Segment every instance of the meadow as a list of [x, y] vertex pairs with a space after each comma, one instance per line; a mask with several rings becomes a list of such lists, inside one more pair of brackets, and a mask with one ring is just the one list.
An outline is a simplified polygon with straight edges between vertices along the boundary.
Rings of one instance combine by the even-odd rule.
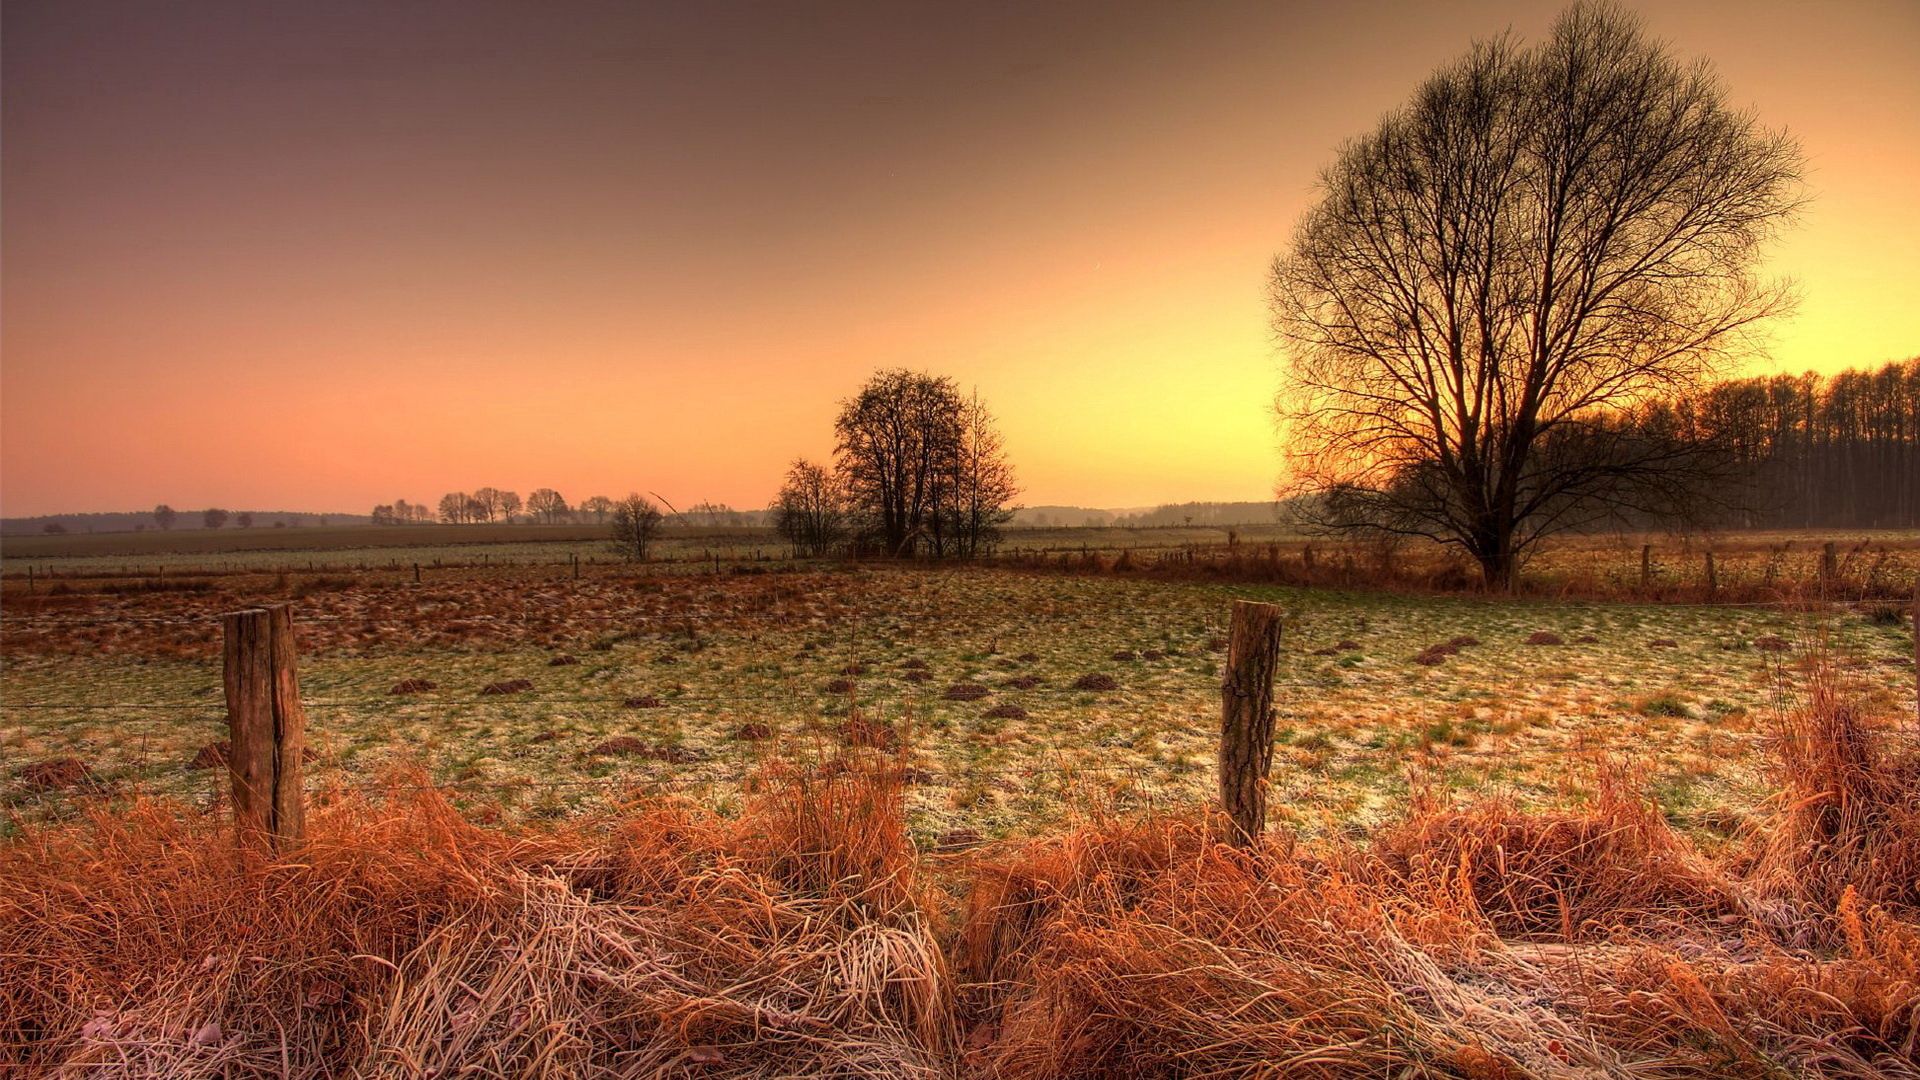
[[[1041, 831], [1090, 802], [1119, 809], [1194, 806], [1211, 797], [1226, 613], [1236, 597], [1274, 601], [1288, 612], [1277, 698], [1276, 817], [1312, 831], [1363, 830], [1379, 823], [1417, 783], [1548, 806], [1577, 793], [1579, 764], [1613, 752], [1641, 761], [1668, 814], [1684, 828], [1728, 836], [1762, 799], [1760, 718], [1801, 692], [1809, 653], [1832, 656], [1871, 703], [1885, 708], [1912, 696], [1911, 654], [1899, 607], [1881, 603], [1681, 604], [1323, 589], [1150, 573], [1151, 560], [1196, 548], [1152, 530], [1137, 574], [1065, 542], [1055, 545], [1068, 569], [813, 564], [783, 559], [669, 559], [651, 568], [571, 560], [573, 541], [555, 540], [527, 564], [512, 541], [413, 580], [412, 564], [441, 549], [357, 550], [370, 570], [256, 573], [206, 566], [155, 578], [134, 567], [40, 580], [27, 597], [15, 572], [0, 636], [0, 737], [20, 763], [77, 759], [91, 779], [72, 788], [9, 776], [0, 798], [21, 819], [70, 814], [87, 799], [158, 793], [218, 803], [226, 780], [213, 749], [224, 733], [217, 613], [257, 602], [294, 599], [316, 783], [362, 785], [397, 767], [419, 766], [462, 807], [503, 819], [560, 817], [668, 790], [736, 806], [744, 779], [772, 756], [819, 754], [849, 743], [906, 748], [913, 830], [926, 843]], [[1765, 537], [1743, 550], [1772, 553], [1783, 541]], [[1576, 549], [1559, 557], [1570, 568], [1594, 557]]]
[[[1710, 604], [1678, 571], [1640, 576], [1640, 546], [1619, 540], [1557, 551], [1520, 596], [1447, 589], [1431, 558], [1151, 533], [1135, 546], [1035, 542], [984, 565], [827, 563], [705, 552], [643, 566], [574, 559], [585, 539], [433, 563], [435, 548], [332, 549], [339, 562], [303, 571], [300, 551], [245, 565], [39, 562], [31, 584], [9, 564], [1, 629], [0, 1064], [38, 1072], [228, 1075], [1089, 1077], [1287, 1074], [1314, 1077], [1912, 1077], [1920, 1020], [1913, 639], [1905, 621], [1911, 538], [1856, 541], [1825, 562], [1820, 538], [1776, 536], [1718, 543], [1732, 569]], [[284, 599], [294, 602], [309, 743], [307, 839], [279, 856], [234, 847], [225, 763], [219, 613]], [[1236, 598], [1284, 607], [1269, 836], [1251, 852], [1220, 844], [1210, 815], [1227, 617]], [[1394, 588], [1352, 588], [1375, 572]]]

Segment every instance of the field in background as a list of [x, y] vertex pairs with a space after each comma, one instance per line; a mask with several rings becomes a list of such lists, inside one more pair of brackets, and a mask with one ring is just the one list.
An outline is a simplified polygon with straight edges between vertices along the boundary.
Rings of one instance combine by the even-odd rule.
[[[1831, 649], [1867, 697], [1884, 706], [1911, 699], [1911, 645], [1896, 608], [1649, 604], [1315, 590], [1118, 572], [1094, 550], [1063, 545], [1057, 557], [1094, 573], [1047, 573], [986, 567], [821, 566], [778, 559], [715, 564], [696, 555], [645, 571], [608, 563], [514, 562], [520, 544], [480, 548], [485, 564], [433, 568], [426, 549], [337, 549], [369, 570], [284, 571], [38, 579], [32, 597], [10, 567], [0, 634], [0, 738], [21, 762], [75, 757], [95, 772], [95, 789], [219, 798], [226, 776], [205, 755], [223, 732], [216, 614], [248, 603], [296, 597], [317, 781], [363, 784], [395, 764], [418, 761], [464, 805], [508, 817], [564, 815], [660, 790], [731, 804], [743, 778], [769, 756], [855, 744], [910, 746], [912, 825], [923, 838], [1011, 834], [1046, 826], [1077, 800], [1124, 807], [1195, 804], [1212, 794], [1223, 624], [1232, 598], [1272, 599], [1288, 608], [1275, 774], [1277, 815], [1317, 830], [1370, 827], [1404, 795], [1413, 772], [1460, 792], [1509, 794], [1529, 805], [1563, 798], [1576, 760], [1615, 751], [1644, 761], [1663, 806], [1686, 827], [1727, 834], [1758, 801], [1758, 717], [1797, 689], [1807, 648]], [[0, 796], [17, 814], [71, 813], [75, 799], [5, 778]], [[1637, 567], [1638, 548], [1569, 548], [1563, 560], [1600, 556]], [[1818, 552], [1804, 537], [1751, 539], [1745, 550]], [[1167, 545], [1170, 564], [1193, 546]]]

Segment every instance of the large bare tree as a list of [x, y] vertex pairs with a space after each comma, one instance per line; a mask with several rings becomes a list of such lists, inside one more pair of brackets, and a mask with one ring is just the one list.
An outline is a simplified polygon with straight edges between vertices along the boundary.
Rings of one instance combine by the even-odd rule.
[[1688, 392], [1751, 344], [1750, 328], [1788, 303], [1787, 287], [1755, 276], [1760, 251], [1799, 203], [1801, 156], [1793, 140], [1733, 108], [1708, 65], [1678, 61], [1617, 6], [1583, 2], [1564, 12], [1546, 41], [1527, 47], [1507, 38], [1481, 43], [1433, 76], [1372, 132], [1348, 144], [1321, 179], [1320, 196], [1271, 274], [1275, 324], [1286, 350], [1285, 383], [1278, 402], [1288, 442], [1289, 476], [1282, 488], [1320, 525], [1427, 537], [1463, 549], [1479, 564], [1489, 588], [1509, 586], [1519, 562], [1542, 537], [1625, 512], [1663, 512], [1685, 504], [1706, 458], [1684, 432], [1655, 432], [1635, 415], [1656, 397]]

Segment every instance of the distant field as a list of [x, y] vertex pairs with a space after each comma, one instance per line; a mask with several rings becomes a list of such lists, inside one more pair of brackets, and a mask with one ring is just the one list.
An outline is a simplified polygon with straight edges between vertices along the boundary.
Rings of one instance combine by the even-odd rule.
[[[202, 572], [366, 569], [416, 563], [566, 563], [572, 558], [611, 560], [606, 526], [591, 524], [535, 525], [485, 525], [351, 526], [344, 527], [84, 534], [6, 538], [0, 549], [7, 575], [24, 574], [27, 564], [42, 572], [147, 574], [156, 568]], [[769, 529], [670, 529], [657, 550], [661, 559], [705, 558], [716, 550], [725, 558], [768, 558], [786, 550]]]
[[[432, 561], [566, 562], [575, 554], [584, 559], [610, 560], [605, 524], [360, 526], [136, 532], [6, 537], [0, 544], [0, 557], [8, 573], [24, 573], [25, 566], [80, 573], [123, 570], [143, 572], [159, 565], [182, 570], [257, 570], [372, 567], [395, 562]], [[1249, 543], [1299, 539], [1292, 531], [1277, 525], [1236, 527], [1078, 528], [1020, 528], [1008, 530], [1003, 547], [1010, 550], [1148, 550], [1225, 543], [1230, 534]], [[723, 559], [767, 559], [785, 556], [787, 548], [770, 527], [665, 529], [657, 555], [663, 559], [706, 559], [717, 551]]]

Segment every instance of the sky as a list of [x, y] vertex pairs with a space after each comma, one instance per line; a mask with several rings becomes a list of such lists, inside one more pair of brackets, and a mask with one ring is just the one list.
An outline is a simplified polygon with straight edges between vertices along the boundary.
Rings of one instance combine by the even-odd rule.
[[[1361, 134], [1478, 36], [1543, 37], [1559, 5], [1490, 0], [1343, 3], [595, 4], [578, 3], [7, 0], [0, 30], [0, 511], [7, 515], [202, 506], [349, 511], [471, 487], [557, 488], [570, 498], [655, 490], [674, 502], [764, 506], [794, 456], [827, 457], [836, 405], [876, 369], [901, 365], [952, 376], [997, 412], [1028, 505], [1131, 506], [1269, 497], [1280, 466], [1271, 408], [1279, 361], [1264, 302], [1265, 275], [1342, 141]], [[1920, 355], [1920, 2], [1665, 0], [1634, 5], [1679, 55], [1711, 57], [1735, 102], [1802, 140], [1812, 202], [1768, 264], [1798, 282], [1803, 301], [1754, 371], [1828, 371]]]

